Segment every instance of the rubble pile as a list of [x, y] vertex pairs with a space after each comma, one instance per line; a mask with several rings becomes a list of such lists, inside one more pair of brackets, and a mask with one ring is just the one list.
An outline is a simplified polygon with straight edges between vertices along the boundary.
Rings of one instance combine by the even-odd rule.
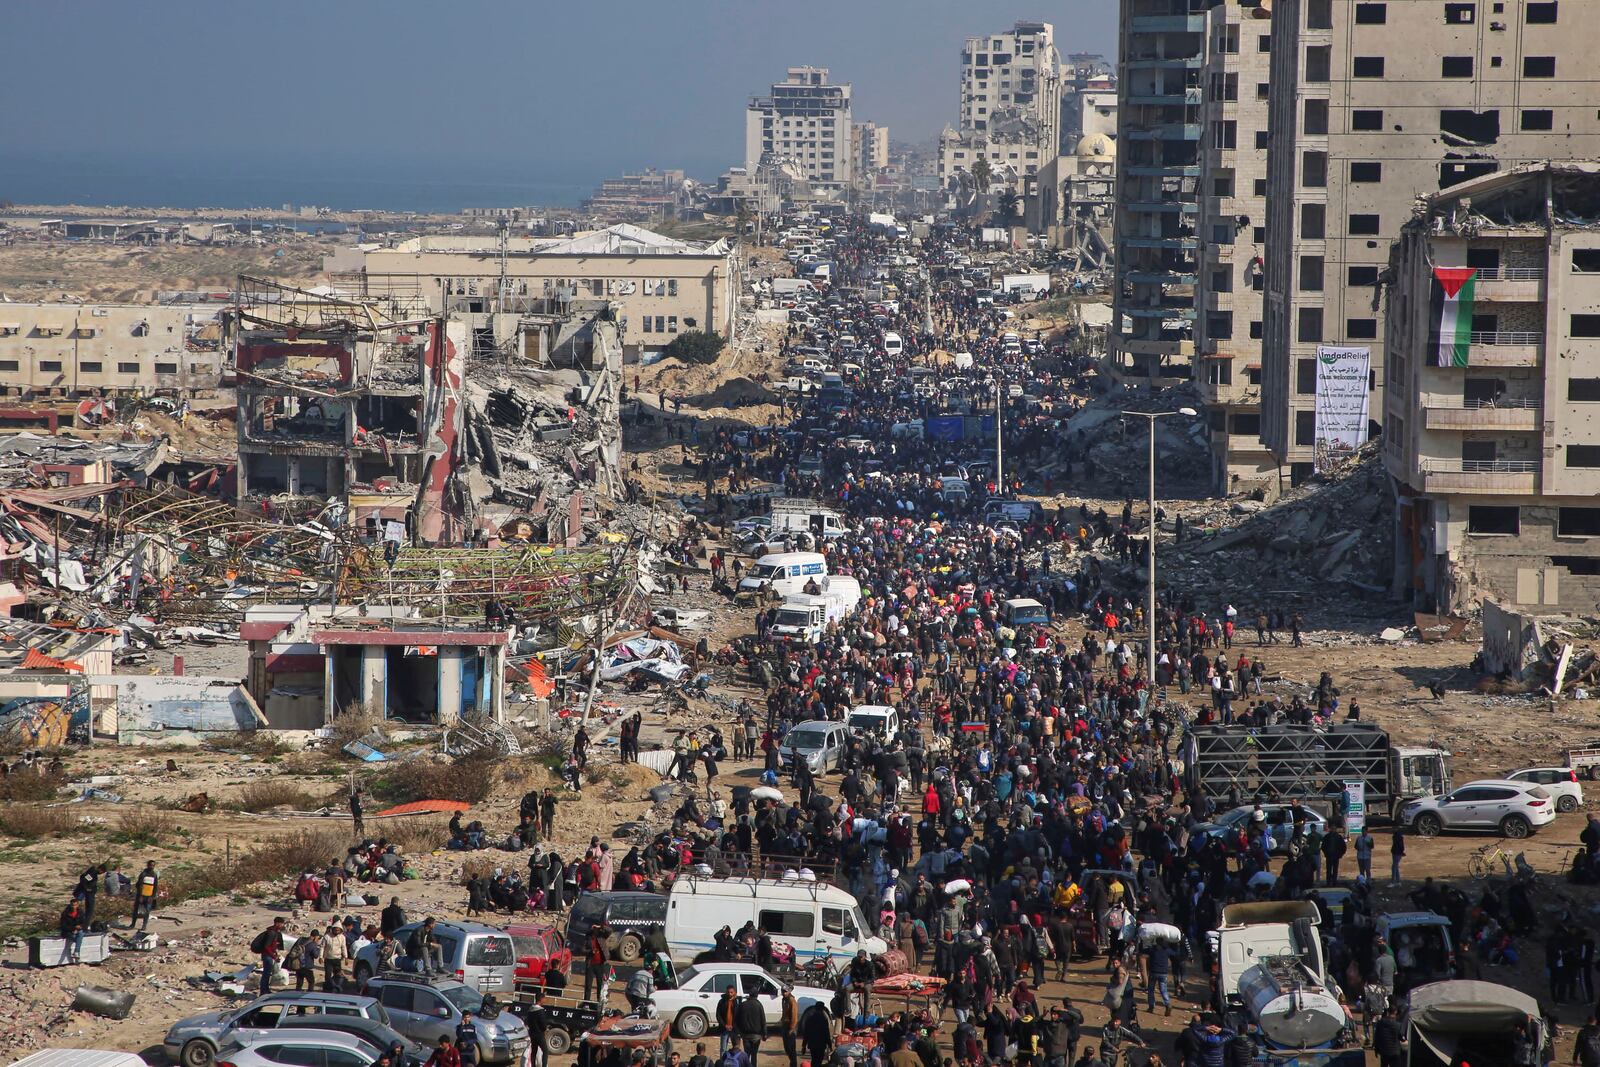
[[1198, 535], [1186, 535], [1183, 543], [1164, 548], [1160, 567], [1162, 578], [1176, 581], [1237, 583], [1238, 587], [1277, 593], [1307, 591], [1319, 585], [1337, 584], [1372, 593], [1386, 593], [1393, 565], [1393, 498], [1377, 444], [1367, 446], [1343, 466], [1292, 491], [1271, 505], [1249, 499], [1214, 509], [1191, 508], [1184, 510], [1185, 524]]

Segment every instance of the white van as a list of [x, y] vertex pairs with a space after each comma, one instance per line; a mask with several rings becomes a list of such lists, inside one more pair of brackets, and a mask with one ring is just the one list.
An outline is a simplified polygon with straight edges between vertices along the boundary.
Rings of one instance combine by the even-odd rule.
[[837, 511], [812, 500], [801, 498], [776, 498], [772, 501], [769, 526], [770, 536], [780, 538], [785, 534], [807, 534], [830, 539], [845, 534], [847, 530], [842, 515]]
[[832, 955], [843, 964], [863, 949], [872, 957], [885, 952], [889, 946], [880, 938], [870, 935], [856, 898], [841, 888], [825, 882], [790, 879], [718, 879], [688, 875], [677, 878], [669, 895], [665, 936], [671, 960], [686, 964], [714, 947], [716, 933], [725, 926], [737, 931], [748, 921], [775, 941], [793, 946], [798, 959], [812, 959]]
[[885, 332], [883, 340], [883, 344], [885, 355], [890, 358], [896, 358], [903, 354], [904, 349], [903, 340], [896, 332]]
[[968, 352], [958, 352], [953, 355], [952, 359], [953, 363], [957, 370], [963, 371], [971, 369], [974, 364], [974, 359], [972, 353]]
[[819, 588], [827, 575], [827, 564], [822, 554], [814, 552], [791, 552], [764, 555], [746, 571], [738, 586], [741, 592], [758, 592], [768, 590], [781, 596], [804, 593], [806, 583], [814, 578]]
[[891, 743], [900, 735], [901, 727], [898, 711], [894, 707], [885, 705], [858, 705], [851, 710], [846, 720], [846, 724], [853, 733], [859, 736], [870, 734], [875, 735], [884, 746]]

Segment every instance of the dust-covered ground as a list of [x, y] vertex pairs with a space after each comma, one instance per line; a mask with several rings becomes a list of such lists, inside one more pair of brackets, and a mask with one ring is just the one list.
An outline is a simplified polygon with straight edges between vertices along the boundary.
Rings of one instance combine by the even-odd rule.
[[0, 297], [16, 302], [83, 301], [140, 303], [152, 301], [159, 290], [233, 290], [240, 274], [264, 277], [295, 285], [313, 284], [320, 278], [322, 257], [332, 251], [335, 241], [331, 238], [301, 235], [258, 245], [175, 245], [141, 246], [89, 242], [33, 241], [0, 244]]

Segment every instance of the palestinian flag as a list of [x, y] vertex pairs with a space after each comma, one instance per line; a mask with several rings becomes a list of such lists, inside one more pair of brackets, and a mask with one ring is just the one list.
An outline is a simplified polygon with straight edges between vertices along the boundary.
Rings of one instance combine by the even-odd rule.
[[1430, 302], [1437, 339], [1434, 365], [1439, 367], [1467, 367], [1474, 302], [1476, 268], [1435, 268]]

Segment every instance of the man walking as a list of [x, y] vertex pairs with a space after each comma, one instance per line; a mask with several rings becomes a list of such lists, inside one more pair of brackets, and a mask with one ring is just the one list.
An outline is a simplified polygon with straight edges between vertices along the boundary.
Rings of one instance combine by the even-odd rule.
[[1372, 878], [1372, 858], [1375, 847], [1375, 841], [1367, 828], [1363, 826], [1361, 833], [1356, 837], [1355, 844], [1358, 867], [1358, 875], [1364, 879], [1369, 886]]
[[1321, 839], [1321, 852], [1326, 865], [1326, 886], [1336, 886], [1339, 882], [1339, 866], [1347, 847], [1343, 831], [1330, 827]]
[[158, 886], [159, 876], [154, 860], [149, 860], [145, 867], [136, 877], [134, 883], [134, 898], [130, 929], [137, 927], [142, 930], [147, 929], [152, 912]]
[[348, 942], [342, 930], [336, 925], [329, 925], [323, 940], [322, 954], [324, 967], [324, 991], [339, 993], [344, 991], [343, 975], [344, 961], [349, 957]]
[[766, 1031], [765, 1011], [758, 997], [753, 992], [738, 999], [735, 1011], [735, 1017], [742, 1046], [752, 1065], [757, 1062], [761, 1043]]
[[361, 784], [352, 777], [349, 793], [349, 809], [352, 817], [353, 831], [355, 838], [359, 841], [364, 839], [364, 817], [363, 794]]
[[1400, 827], [1396, 826], [1392, 832], [1391, 845], [1391, 886], [1399, 886], [1401, 882], [1401, 864], [1406, 851], [1404, 833]]
[[609, 969], [608, 952], [608, 942], [611, 931], [609, 926], [603, 921], [592, 924], [588, 933], [588, 941], [585, 958], [584, 995], [585, 1000], [599, 999], [603, 993], [606, 976]]
[[270, 983], [278, 967], [278, 963], [284, 948], [284, 933], [286, 922], [285, 917], [279, 916], [274, 918], [272, 925], [257, 935], [250, 948], [260, 956], [261, 976], [259, 994], [264, 995], [270, 992]]

